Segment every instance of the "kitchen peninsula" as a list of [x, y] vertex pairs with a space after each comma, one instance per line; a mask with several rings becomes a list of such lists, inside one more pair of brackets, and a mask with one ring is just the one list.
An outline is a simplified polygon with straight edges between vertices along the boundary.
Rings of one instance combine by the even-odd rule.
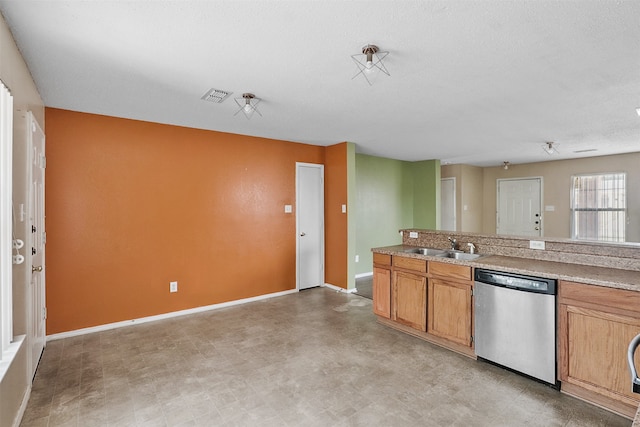
[[[578, 242], [562, 239], [545, 239], [545, 250], [530, 249], [528, 238], [496, 236], [411, 229], [403, 231], [403, 244], [373, 249], [373, 309], [380, 323], [465, 355], [474, 358], [474, 272], [476, 268], [554, 279], [558, 280], [557, 315], [557, 376], [561, 391], [603, 407], [632, 419], [640, 402], [640, 395], [633, 394], [626, 358], [627, 347], [632, 338], [640, 332], [640, 247], [633, 245], [618, 245]], [[450, 249], [450, 238], [455, 238], [461, 248], [472, 242], [482, 256], [472, 261], [417, 253], [416, 248]], [[640, 367], [640, 357], [636, 357], [636, 364]]]

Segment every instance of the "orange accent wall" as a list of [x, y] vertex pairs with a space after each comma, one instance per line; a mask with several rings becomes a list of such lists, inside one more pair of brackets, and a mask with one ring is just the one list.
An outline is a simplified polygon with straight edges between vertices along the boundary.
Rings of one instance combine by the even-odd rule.
[[[288, 290], [295, 289], [295, 214], [284, 214], [284, 204], [295, 205], [295, 162], [325, 163], [325, 147], [223, 133], [46, 108], [47, 143], [46, 196], [47, 250], [47, 334], [56, 333]], [[332, 149], [328, 176], [337, 175], [339, 149]], [[169, 293], [169, 281], [179, 281], [178, 293]], [[337, 256], [330, 241], [325, 247], [332, 259]], [[327, 231], [328, 237], [335, 233], [332, 225]]]
[[348, 285], [347, 275], [348, 267], [347, 263], [348, 259], [348, 213], [342, 213], [342, 204], [347, 205], [347, 142], [326, 147], [325, 160], [325, 258], [326, 262], [325, 271], [325, 281], [330, 284], [347, 289]]

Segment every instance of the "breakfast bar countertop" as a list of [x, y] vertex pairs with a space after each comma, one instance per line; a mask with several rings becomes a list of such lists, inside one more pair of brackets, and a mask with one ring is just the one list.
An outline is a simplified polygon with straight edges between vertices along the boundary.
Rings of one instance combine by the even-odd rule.
[[599, 286], [636, 291], [640, 291], [640, 271], [618, 269], [614, 268], [600, 267], [563, 262], [560, 255], [558, 261], [546, 261], [516, 257], [492, 255], [486, 255], [474, 260], [466, 261], [443, 257], [422, 255], [414, 253], [404, 252], [416, 246], [404, 245], [394, 245], [385, 247], [373, 248], [371, 252], [429, 260], [454, 264], [468, 265], [474, 267], [526, 275], [534, 275], [553, 279], [577, 282]]

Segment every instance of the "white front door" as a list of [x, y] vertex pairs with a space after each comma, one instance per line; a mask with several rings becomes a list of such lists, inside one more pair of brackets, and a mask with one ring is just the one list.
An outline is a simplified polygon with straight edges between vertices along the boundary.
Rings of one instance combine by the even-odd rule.
[[46, 241], [45, 224], [45, 168], [46, 164], [45, 149], [45, 135], [31, 113], [27, 113], [27, 131], [30, 135], [29, 139], [30, 180], [29, 211], [29, 219], [31, 227], [31, 245], [27, 247], [30, 252], [31, 263], [26, 266], [32, 270], [30, 288], [29, 339], [31, 351], [30, 357], [31, 361], [30, 365], [32, 378], [35, 373], [45, 345], [46, 330], [45, 325], [46, 314], [45, 295], [45, 245]]
[[296, 212], [297, 234], [297, 288], [300, 290], [323, 285], [324, 281], [324, 194], [323, 175], [324, 169], [323, 165], [300, 163], [296, 163]]
[[456, 182], [455, 177], [451, 178], [445, 178], [441, 179], [441, 199], [440, 203], [441, 215], [441, 230], [452, 231], [456, 231], [456, 190], [455, 192]]
[[526, 236], [542, 236], [541, 198], [542, 178], [524, 178], [522, 179], [501, 179], [497, 180], [497, 234], [505, 235]]

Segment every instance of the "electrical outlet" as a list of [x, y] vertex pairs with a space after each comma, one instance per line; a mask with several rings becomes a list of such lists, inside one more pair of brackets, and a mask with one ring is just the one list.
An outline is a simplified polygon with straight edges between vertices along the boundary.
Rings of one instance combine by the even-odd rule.
[[416, 232], [410, 232], [409, 235], [410, 238], [418, 238], [418, 233]]
[[178, 290], [178, 282], [176, 281], [172, 281], [174, 282], [170, 282], [170, 291], [171, 293], [179, 291]]
[[355, 261], [356, 263], [359, 262], [359, 255], [355, 255]]
[[543, 241], [530, 240], [529, 247], [531, 249], [541, 250], [545, 250], [545, 242]]

